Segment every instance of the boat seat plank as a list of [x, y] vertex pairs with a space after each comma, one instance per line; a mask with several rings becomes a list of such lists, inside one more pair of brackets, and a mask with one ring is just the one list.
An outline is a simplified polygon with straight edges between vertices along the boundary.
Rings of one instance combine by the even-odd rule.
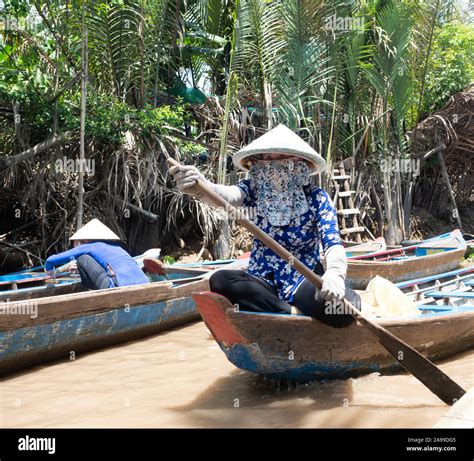
[[425, 295], [436, 299], [453, 298], [463, 298], [474, 299], [474, 292], [458, 291], [440, 292], [442, 291], [431, 291], [433, 292], [429, 292]]
[[464, 268], [452, 271], [442, 274], [437, 274], [426, 277], [419, 278], [412, 280], [405, 281], [397, 283], [396, 286], [401, 289], [411, 286], [416, 285], [421, 285], [425, 283], [430, 282], [437, 280], [441, 278], [444, 279], [450, 277], [462, 276], [469, 273], [474, 272], [474, 267], [470, 267], [468, 268]]
[[451, 311], [456, 308], [454, 307], [456, 306], [449, 306], [429, 305], [423, 304], [417, 306], [418, 309], [423, 312], [424, 311], [443, 312], [447, 311]]

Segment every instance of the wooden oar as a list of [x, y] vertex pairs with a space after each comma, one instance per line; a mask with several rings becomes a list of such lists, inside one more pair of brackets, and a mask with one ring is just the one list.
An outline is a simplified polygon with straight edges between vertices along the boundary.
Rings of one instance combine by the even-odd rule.
[[[429, 360], [413, 348], [382, 327], [365, 316], [346, 299], [344, 301], [346, 311], [355, 317], [359, 322], [370, 330], [376, 337], [382, 346], [408, 371], [448, 405], [452, 405], [465, 394], [464, 390]], [[284, 260], [294, 266], [296, 270], [317, 287], [321, 289], [322, 279], [295, 257], [281, 245], [252, 222], [244, 217], [241, 212], [208, 187], [203, 182], [198, 180], [192, 187], [196, 187], [216, 205], [224, 208], [229, 215], [250, 232], [260, 241]], [[167, 158], [168, 166], [181, 166], [178, 162], [171, 158]]]

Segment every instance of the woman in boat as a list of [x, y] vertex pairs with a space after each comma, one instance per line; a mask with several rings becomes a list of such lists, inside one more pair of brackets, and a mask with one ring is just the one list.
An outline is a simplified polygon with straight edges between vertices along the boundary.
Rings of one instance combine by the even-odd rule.
[[[354, 321], [352, 316], [344, 312], [341, 300], [345, 297], [360, 309], [360, 297], [345, 285], [347, 262], [337, 223], [337, 215], [327, 192], [311, 183], [311, 176], [325, 170], [326, 161], [308, 144], [284, 125], [279, 125], [248, 145], [233, 156], [234, 165], [249, 172], [247, 178], [232, 186], [214, 184], [209, 181], [193, 166], [175, 166], [170, 169], [180, 191], [199, 197], [199, 191], [193, 186], [198, 178], [235, 207], [243, 206], [254, 210], [254, 223], [267, 233], [322, 278], [323, 284], [320, 290], [298, 273], [293, 266], [283, 260], [258, 240], [254, 239], [248, 271], [221, 269], [210, 277], [210, 289], [221, 294], [242, 310], [280, 313], [291, 312], [291, 304], [305, 314], [334, 327], [346, 327]], [[324, 252], [326, 271], [321, 264], [320, 244]]]
[[65, 264], [75, 259], [82, 284], [90, 289], [103, 289], [115, 287], [149, 283], [149, 280], [131, 256], [115, 242], [121, 239], [110, 229], [97, 219], [93, 219], [74, 234], [70, 239], [74, 244], [74, 248], [65, 252], [51, 256], [46, 261], [45, 270], [52, 273], [54, 268]]

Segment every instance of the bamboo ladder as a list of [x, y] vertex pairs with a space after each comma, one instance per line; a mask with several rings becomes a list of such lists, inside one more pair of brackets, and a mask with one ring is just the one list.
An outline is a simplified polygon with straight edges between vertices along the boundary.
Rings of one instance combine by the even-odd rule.
[[362, 242], [362, 235], [365, 229], [359, 222], [360, 209], [355, 208], [354, 199], [355, 191], [351, 189], [350, 181], [351, 177], [345, 170], [344, 162], [340, 161], [337, 165], [337, 169], [333, 169], [333, 179], [335, 187], [335, 195], [333, 201], [335, 208], [336, 206], [341, 236], [345, 239], [351, 241]]

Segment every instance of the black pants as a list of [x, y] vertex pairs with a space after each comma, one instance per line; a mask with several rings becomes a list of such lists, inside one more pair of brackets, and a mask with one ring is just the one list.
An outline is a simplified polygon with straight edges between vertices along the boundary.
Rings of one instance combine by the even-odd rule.
[[[276, 289], [263, 280], [240, 270], [226, 270], [222, 269], [214, 273], [210, 278], [210, 285], [211, 291], [218, 293], [228, 298], [232, 304], [237, 305], [240, 310], [275, 313], [290, 312], [291, 307], [287, 302], [279, 298]], [[309, 281], [305, 279], [295, 293], [293, 305], [305, 314], [333, 327], [340, 328], [348, 326], [356, 320], [348, 313], [340, 313], [343, 303], [327, 303], [323, 298], [315, 300], [316, 287]], [[347, 286], [345, 297], [356, 307], [360, 310], [360, 296]], [[323, 267], [319, 264], [314, 272], [321, 276], [324, 272]]]
[[115, 277], [110, 277], [107, 272], [94, 258], [89, 255], [84, 254], [77, 258], [77, 266], [81, 279], [81, 283], [86, 287], [93, 290], [110, 288], [112, 280], [113, 286], [118, 286], [117, 282]]

